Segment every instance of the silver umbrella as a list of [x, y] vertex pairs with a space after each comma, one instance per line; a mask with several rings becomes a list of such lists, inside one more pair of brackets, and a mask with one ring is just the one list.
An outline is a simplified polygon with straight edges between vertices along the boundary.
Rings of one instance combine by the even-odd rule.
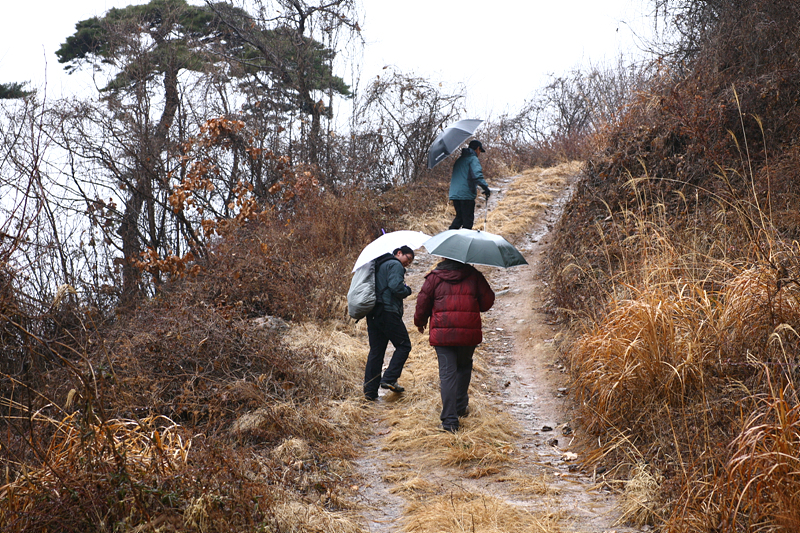
[[458, 261], [464, 263], [507, 268], [513, 266], [529, 264], [516, 248], [501, 236], [483, 231], [468, 229], [452, 229], [440, 233], [425, 241], [423, 245], [430, 254]]
[[443, 130], [434, 141], [429, 150], [428, 159], [428, 169], [431, 169], [448, 155], [452, 153], [458, 146], [468, 138], [473, 135], [477, 127], [484, 121], [479, 119], [465, 119], [459, 121]]

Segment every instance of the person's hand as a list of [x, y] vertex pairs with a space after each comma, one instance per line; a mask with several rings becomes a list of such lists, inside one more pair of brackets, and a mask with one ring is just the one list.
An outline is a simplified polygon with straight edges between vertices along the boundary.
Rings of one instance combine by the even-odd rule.
[[418, 330], [419, 333], [424, 333], [425, 329], [425, 327], [423, 326], [418, 326], [417, 330]]
[[489, 198], [491, 194], [491, 192], [489, 189], [485, 189], [483, 193], [487, 201], [488, 201]]

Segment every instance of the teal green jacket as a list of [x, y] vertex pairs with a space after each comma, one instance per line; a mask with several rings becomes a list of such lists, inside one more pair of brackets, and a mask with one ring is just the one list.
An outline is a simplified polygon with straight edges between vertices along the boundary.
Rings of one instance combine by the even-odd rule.
[[484, 179], [481, 165], [474, 150], [467, 148], [463, 148], [460, 156], [455, 162], [452, 173], [449, 192], [449, 200], [475, 200], [477, 193], [477, 186], [480, 186], [484, 191], [488, 191], [489, 187]]
[[400, 315], [402, 318], [404, 305], [403, 300], [413, 291], [404, 283], [405, 269], [399, 260], [389, 254], [385, 254], [376, 260], [379, 263], [376, 270], [376, 300], [383, 304], [383, 311]]

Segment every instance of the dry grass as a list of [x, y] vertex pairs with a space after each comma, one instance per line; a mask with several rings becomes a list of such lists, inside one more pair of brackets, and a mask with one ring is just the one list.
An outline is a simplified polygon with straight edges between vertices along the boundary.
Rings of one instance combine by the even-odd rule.
[[620, 506], [621, 514], [617, 524], [632, 523], [638, 526], [654, 525], [659, 517], [662, 504], [660, 497], [663, 477], [646, 464], [639, 464], [633, 470], [630, 478], [625, 484], [625, 488]]
[[[793, 495], [800, 485], [791, 473], [796, 467], [783, 460], [785, 444], [796, 440], [790, 414], [798, 402], [793, 392], [783, 401], [778, 393], [784, 385], [794, 390], [800, 361], [797, 339], [800, 328], [800, 291], [796, 280], [800, 258], [799, 245], [780, 242], [768, 228], [757, 233], [763, 240], [751, 246], [757, 253], [746, 261], [733, 261], [721, 252], [720, 241], [701, 227], [678, 234], [668, 231], [669, 219], [663, 201], [646, 215], [625, 211], [609, 218], [598, 247], [609, 268], [605, 272], [589, 269], [577, 259], [561, 270], [562, 279], [574, 278], [585, 287], [593, 287], [602, 304], [567, 353], [583, 423], [590, 432], [601, 435], [606, 456], [625, 464], [632, 456], [652, 462], [648, 468], [633, 467], [625, 484], [623, 519], [634, 523], [662, 525], [669, 531], [707, 531], [718, 526], [748, 523], [743, 532], [758, 527], [769, 529], [771, 524], [798, 524]], [[717, 218], [728, 216], [726, 208], [718, 205]], [[764, 378], [774, 373], [776, 386]]]
[[[497, 206], [489, 212], [486, 231], [502, 235], [511, 242], [525, 232], [530, 230], [534, 223], [541, 220], [542, 215], [546, 209], [552, 205], [555, 194], [564, 189], [569, 180], [581, 170], [581, 162], [569, 162], [550, 168], [539, 168], [524, 170], [509, 186], [502, 200], [498, 202]], [[475, 229], [483, 229], [483, 220], [478, 218], [480, 211], [476, 215]]]
[[597, 325], [578, 340], [570, 352], [571, 367], [576, 374], [576, 381], [580, 401], [589, 406], [596, 414], [589, 426], [590, 430], [595, 431], [608, 426], [621, 426], [645, 405], [663, 401], [670, 405], [678, 404], [688, 395], [702, 390], [706, 380], [706, 367], [712, 352], [708, 343], [708, 332], [714, 327], [710, 323], [715, 313], [715, 302], [684, 284], [643, 288], [637, 299], [611, 302], [607, 320]]
[[[800, 322], [800, 286], [794, 282], [800, 259], [800, 249], [796, 248], [788, 254], [784, 253], [773, 255], [768, 262], [751, 267], [727, 282], [723, 297], [725, 304], [719, 320], [721, 353], [728, 363], [738, 364], [747, 363], [748, 354], [762, 360], [779, 359], [788, 366], [792, 365], [791, 357], [794, 351], [789, 349], [789, 359], [783, 344], [793, 345], [798, 337], [796, 327]], [[753, 351], [756, 346], [761, 347], [758, 351]]]
[[[31, 421], [47, 424], [54, 432], [40, 466], [35, 468], [24, 465], [13, 465], [22, 472], [13, 480], [0, 487], [0, 521], [13, 531], [37, 524], [46, 531], [49, 518], [42, 520], [38, 513], [47, 508], [58, 508], [60, 501], [78, 498], [77, 506], [85, 512], [97, 513], [95, 519], [100, 520], [113, 514], [99, 502], [108, 497], [106, 491], [117, 491], [118, 499], [110, 505], [120, 509], [129, 509], [131, 519], [139, 508], [141, 512], [140, 490], [152, 483], [153, 478], [172, 478], [187, 470], [192, 442], [184, 429], [165, 417], [150, 417], [140, 420], [81, 420], [81, 415], [76, 413], [59, 420], [44, 418], [36, 412]], [[70, 531], [76, 522], [85, 521], [88, 517], [74, 516], [62, 527]]]
[[500, 478], [499, 481], [508, 481], [512, 482], [514, 486], [512, 492], [516, 494], [543, 496], [553, 496], [559, 494], [559, 490], [553, 486], [553, 480], [551, 475], [544, 473], [537, 476], [529, 477], [522, 477], [516, 476], [508, 478]]
[[406, 472], [404, 473], [386, 477], [386, 481], [396, 484], [390, 491], [395, 494], [401, 494], [411, 500], [427, 500], [437, 494], [440, 488], [437, 484], [432, 482], [428, 477], [424, 477], [416, 473]]
[[461, 420], [461, 430], [456, 434], [441, 432], [439, 417], [441, 406], [438, 384], [438, 364], [435, 350], [427, 344], [427, 336], [412, 331], [412, 351], [404, 370], [404, 382], [409, 388], [413, 387], [413, 394], [406, 394], [389, 403], [390, 408], [382, 415], [391, 429], [385, 440], [384, 448], [391, 451], [423, 453], [426, 461], [434, 465], [455, 465], [465, 467], [492, 467], [508, 462], [515, 449], [513, 433], [515, 428], [511, 418], [493, 408], [479, 385], [490, 377], [483, 369], [484, 365], [480, 349], [476, 350], [470, 396], [471, 416]]
[[771, 394], [763, 398], [757, 409], [748, 419], [743, 430], [733, 442], [733, 452], [727, 466], [728, 476], [724, 494], [730, 498], [731, 506], [723, 508], [723, 521], [733, 528], [742, 523], [774, 523], [784, 531], [797, 531], [800, 527], [800, 438], [800, 404], [795, 384], [790, 383], [778, 389], [778, 383], [772, 383], [773, 378], [767, 370], [767, 375], [772, 387]]
[[410, 503], [406, 518], [403, 522], [403, 531], [409, 533], [447, 533], [458, 532], [495, 533], [556, 533], [562, 530], [559, 524], [564, 518], [555, 514], [543, 513], [534, 514], [490, 496], [473, 494], [468, 492], [457, 491], [423, 501]]
[[311, 531], [319, 533], [361, 533], [365, 530], [360, 526], [356, 515], [350, 513], [332, 512], [317, 504], [310, 504], [299, 501], [288, 501], [279, 505], [274, 512], [274, 523], [278, 531], [289, 533], [303, 533]]
[[284, 345], [294, 352], [306, 354], [311, 365], [318, 365], [324, 369], [320, 376], [335, 385], [335, 393], [349, 396], [356, 392], [361, 393], [361, 386], [353, 388], [353, 384], [363, 382], [363, 367], [369, 347], [366, 337], [366, 321], [355, 323], [351, 321], [345, 324], [336, 322], [320, 324], [306, 322], [296, 324], [281, 338]]
[[[139, 476], [151, 471], [177, 472], [186, 464], [192, 444], [191, 439], [184, 438], [185, 430], [165, 417], [149, 417], [138, 421], [130, 420], [111, 420], [104, 422], [98, 420], [84, 428], [77, 420], [77, 414], [70, 415], [61, 420], [41, 419], [41, 415], [35, 414], [34, 419], [51, 425], [55, 432], [48, 447], [47, 468], [26, 469], [24, 475], [0, 488], [0, 498], [10, 503], [29, 491], [37, 492], [37, 487], [52, 487], [56, 491], [59, 484], [56, 473], [67, 470], [87, 459], [114, 462], [116, 455], [124, 452], [126, 465], [132, 476]], [[0, 512], [7, 509], [0, 506]]]

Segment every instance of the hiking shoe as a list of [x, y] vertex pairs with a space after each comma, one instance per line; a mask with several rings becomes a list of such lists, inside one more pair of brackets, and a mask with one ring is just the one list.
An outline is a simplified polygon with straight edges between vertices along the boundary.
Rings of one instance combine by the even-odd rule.
[[466, 409], [457, 412], [457, 416], [460, 418], [464, 418], [468, 416], [470, 414], [470, 410], [469, 407], [464, 408]]
[[455, 433], [459, 430], [457, 426], [446, 426], [442, 425], [439, 429], [440, 432], [444, 432]]
[[365, 400], [372, 402], [376, 401], [378, 398], [378, 394], [376, 393], [373, 394], [369, 393], [365, 393], [364, 396]]
[[396, 393], [400, 393], [404, 392], [405, 388], [401, 386], [396, 382], [382, 382], [379, 387], [390, 390]]

